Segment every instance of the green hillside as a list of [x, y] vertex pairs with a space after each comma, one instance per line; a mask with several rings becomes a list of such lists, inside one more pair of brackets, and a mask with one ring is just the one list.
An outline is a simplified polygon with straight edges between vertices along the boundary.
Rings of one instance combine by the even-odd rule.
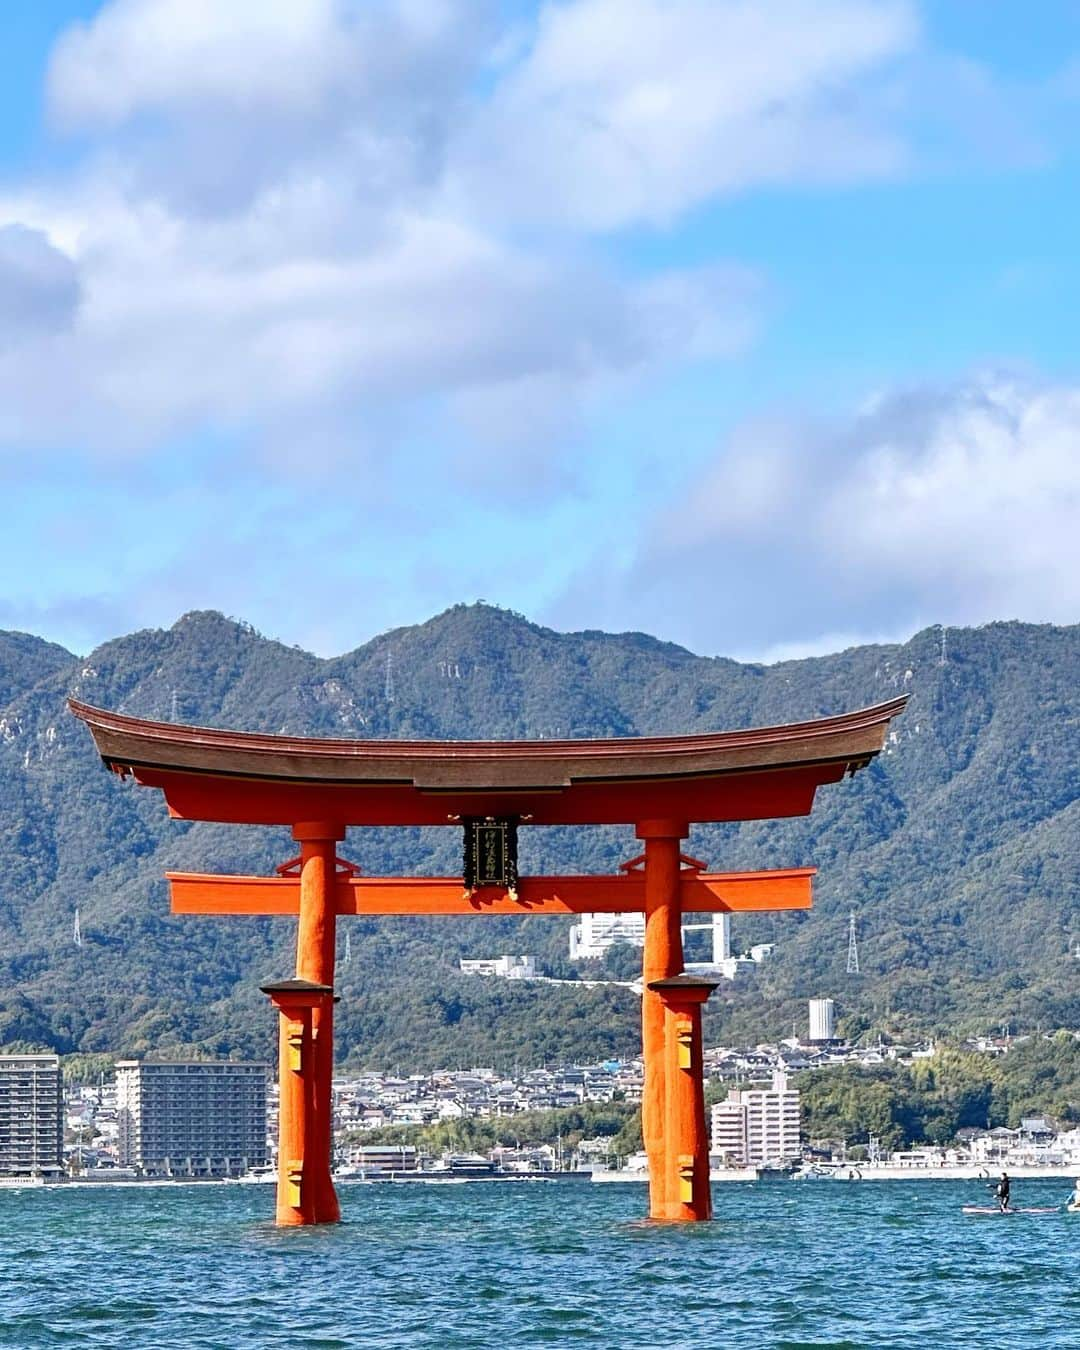
[[[850, 1031], [974, 1030], [1080, 1024], [1080, 964], [1069, 952], [1080, 938], [1080, 629], [1005, 623], [947, 633], [927, 629], [903, 645], [859, 647], [831, 656], [764, 667], [699, 656], [641, 634], [555, 633], [504, 610], [460, 605], [424, 624], [387, 633], [344, 656], [322, 660], [212, 612], [189, 613], [167, 631], [141, 631], [105, 644], [83, 660], [27, 634], [0, 633], [0, 1041], [72, 1051], [141, 1051], [182, 1046], [268, 1055], [274, 1022], [257, 984], [292, 973], [293, 921], [170, 917], [162, 874], [168, 869], [266, 872], [294, 851], [286, 832], [170, 822], [159, 795], [118, 781], [102, 769], [85, 729], [64, 710], [68, 694], [134, 715], [271, 732], [366, 737], [504, 737], [641, 735], [735, 728], [832, 714], [907, 692], [912, 698], [883, 757], [851, 781], [822, 789], [809, 819], [698, 829], [688, 847], [719, 870], [816, 864], [821, 870], [812, 914], [739, 919], [735, 944], [776, 940], [776, 956], [745, 983], [717, 992], [709, 1037], [761, 1039], [788, 1031], [811, 995], [836, 997]], [[568, 976], [566, 919], [351, 920], [351, 961], [340, 969], [339, 1053], [355, 1064], [523, 1063], [636, 1050], [638, 1006], [625, 990], [478, 982], [457, 975], [458, 956], [529, 950], [549, 973]], [[460, 860], [457, 830], [353, 831], [342, 850], [369, 872], [455, 872]], [[608, 870], [638, 850], [629, 830], [522, 829], [522, 870]], [[857, 911], [862, 973], [845, 974], [847, 913]], [[74, 907], [80, 907], [83, 946], [72, 943]]]

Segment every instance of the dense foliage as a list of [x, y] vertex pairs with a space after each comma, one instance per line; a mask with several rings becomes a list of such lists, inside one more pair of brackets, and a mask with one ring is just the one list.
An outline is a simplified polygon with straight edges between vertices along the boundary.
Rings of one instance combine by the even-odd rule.
[[[882, 759], [853, 779], [823, 790], [809, 819], [697, 829], [688, 848], [720, 869], [818, 864], [815, 911], [737, 920], [736, 945], [775, 939], [776, 955], [744, 983], [717, 992], [706, 1023], [708, 1040], [761, 1040], [804, 1026], [807, 996], [835, 996], [849, 1035], [1080, 1025], [1080, 968], [1069, 949], [1080, 937], [1080, 759], [1077, 754], [1080, 629], [1010, 623], [950, 632], [944, 662], [940, 630], [925, 630], [903, 645], [861, 647], [823, 658], [759, 666], [700, 656], [640, 634], [553, 633], [504, 610], [461, 605], [417, 627], [390, 632], [339, 658], [322, 660], [213, 613], [188, 614], [168, 631], [141, 631], [105, 644], [84, 660], [26, 634], [0, 634], [0, 1042], [72, 1052], [233, 1051], [270, 1057], [273, 1022], [257, 984], [292, 972], [293, 923], [283, 920], [173, 918], [167, 908], [165, 869], [267, 872], [294, 851], [285, 831], [170, 822], [159, 796], [104, 773], [85, 730], [63, 707], [68, 694], [140, 716], [276, 732], [373, 737], [514, 737], [673, 733], [782, 722], [837, 712], [907, 692], [912, 699]], [[573, 975], [566, 957], [568, 919], [483, 917], [476, 920], [352, 920], [350, 963], [340, 965], [339, 1051], [351, 1065], [526, 1064], [636, 1052], [638, 1008], [626, 989], [504, 984], [459, 976], [458, 957], [531, 951], [551, 975]], [[456, 830], [353, 831], [342, 850], [369, 872], [454, 873], [461, 862]], [[522, 870], [608, 870], [638, 850], [629, 830], [522, 829]], [[862, 974], [845, 975], [847, 912], [858, 913]], [[72, 943], [74, 907], [80, 906], [83, 945]], [[625, 974], [626, 952], [609, 958], [610, 974]]]
[[1001, 1058], [941, 1048], [930, 1058], [909, 1064], [889, 1064], [867, 1068], [834, 1068], [802, 1075], [798, 1081], [802, 1096], [804, 1131], [808, 1138], [839, 1139], [866, 1144], [873, 1135], [888, 1149], [916, 1142], [947, 1143], [962, 1129], [1017, 1128], [1022, 1117], [1043, 1112], [1065, 1125], [1080, 1122], [1080, 1040], [1061, 1031], [1050, 1041], [1034, 1038], [1022, 1042]]
[[496, 1147], [514, 1147], [525, 1144], [559, 1144], [569, 1153], [585, 1138], [609, 1137], [612, 1157], [622, 1158], [640, 1147], [640, 1114], [637, 1108], [616, 1102], [605, 1104], [584, 1104], [572, 1107], [519, 1112], [506, 1116], [490, 1116], [447, 1120], [425, 1126], [398, 1125], [347, 1133], [342, 1142], [368, 1144], [413, 1144], [420, 1152], [435, 1156], [450, 1152], [485, 1152]]

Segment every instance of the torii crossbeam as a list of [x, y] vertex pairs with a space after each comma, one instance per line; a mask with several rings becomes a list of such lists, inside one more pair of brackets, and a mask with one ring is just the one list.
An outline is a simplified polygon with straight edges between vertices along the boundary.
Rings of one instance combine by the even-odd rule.
[[[337, 867], [331, 893], [336, 916], [566, 915], [592, 912], [623, 913], [645, 912], [645, 879], [642, 872], [607, 875], [534, 876], [520, 879], [517, 901], [509, 898], [504, 888], [486, 887], [464, 896], [460, 877], [365, 877]], [[683, 865], [679, 875], [679, 905], [681, 913], [752, 912], [810, 908], [813, 868], [718, 874]], [[300, 915], [300, 878], [178, 873], [167, 873], [173, 914], [253, 915]]]
[[[714, 874], [680, 852], [692, 822], [774, 818], [809, 813], [817, 787], [863, 767], [881, 750], [889, 722], [905, 706], [902, 698], [857, 712], [800, 724], [697, 736], [583, 741], [485, 742], [347, 741], [260, 735], [145, 721], [70, 701], [71, 710], [88, 725], [106, 766], [162, 793], [174, 818], [291, 826], [301, 854], [270, 878], [170, 874], [173, 909], [179, 913], [298, 915], [296, 977], [264, 988], [280, 1011], [281, 1104], [277, 1220], [281, 1225], [337, 1221], [340, 1211], [330, 1175], [333, 993], [337, 916], [355, 914], [554, 914], [638, 911], [645, 915], [643, 966], [643, 1132], [650, 1165], [650, 1215], [657, 1219], [691, 1220], [711, 1217], [701, 1055], [701, 1008], [713, 984], [683, 974], [681, 923], [683, 913], [804, 909], [810, 906], [813, 869]], [[368, 878], [336, 856], [347, 826], [455, 824], [467, 818], [541, 824], [632, 824], [645, 852], [614, 876], [525, 877], [506, 885], [463, 888], [460, 878]]]

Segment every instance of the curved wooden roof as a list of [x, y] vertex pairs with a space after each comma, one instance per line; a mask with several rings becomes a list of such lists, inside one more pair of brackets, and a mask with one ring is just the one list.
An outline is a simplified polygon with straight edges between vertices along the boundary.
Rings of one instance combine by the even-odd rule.
[[[814, 787], [864, 766], [882, 748], [889, 721], [903, 710], [905, 697], [835, 717], [771, 727], [674, 737], [520, 741], [406, 741], [303, 738], [187, 726], [140, 719], [69, 700], [70, 710], [87, 725], [107, 767], [165, 791], [172, 813], [190, 818], [282, 823], [334, 818], [346, 824], [446, 824], [451, 810], [461, 814], [514, 812], [542, 823], [596, 823], [634, 821], [673, 814], [691, 820], [716, 820], [794, 814], [809, 810]], [[774, 782], [764, 810], [753, 785], [765, 775]]]

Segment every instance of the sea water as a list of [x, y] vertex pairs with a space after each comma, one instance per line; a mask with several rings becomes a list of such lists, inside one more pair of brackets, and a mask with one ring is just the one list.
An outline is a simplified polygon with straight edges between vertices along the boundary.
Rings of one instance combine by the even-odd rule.
[[[279, 1230], [272, 1226], [273, 1188], [235, 1186], [43, 1188], [0, 1192], [0, 1346], [38, 1346], [333, 1350], [346, 1347], [528, 1350], [532, 1347], [691, 1350], [719, 1347], [916, 1348], [1080, 1347], [1080, 1214], [980, 1218], [961, 1215], [960, 1205], [986, 1199], [979, 1184], [791, 1182], [716, 1185], [717, 1218], [709, 1224], [674, 1226], [641, 1221], [646, 1195], [643, 1186], [575, 1184], [343, 1186], [343, 1224], [326, 1228]], [[1063, 1183], [1032, 1181], [1015, 1186], [1018, 1204], [1052, 1204], [1066, 1199]]]

